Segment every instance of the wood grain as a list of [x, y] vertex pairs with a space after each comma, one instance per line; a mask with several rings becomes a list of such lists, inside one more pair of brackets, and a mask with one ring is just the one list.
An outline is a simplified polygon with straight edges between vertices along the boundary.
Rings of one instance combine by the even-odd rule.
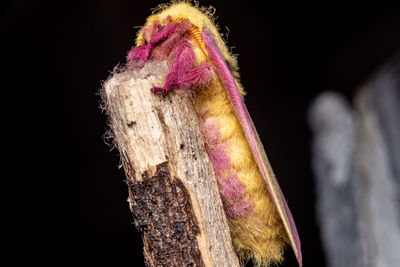
[[155, 94], [150, 90], [155, 86], [162, 86], [168, 72], [168, 65], [164, 62], [149, 62], [139, 69], [126, 69], [121, 72], [113, 74], [104, 84], [105, 102], [110, 125], [113, 132], [115, 144], [119, 150], [125, 171], [130, 192], [129, 203], [138, 229], [142, 232], [145, 246], [144, 252], [147, 266], [237, 266], [241, 265], [233, 248], [227, 223], [218, 191], [214, 170], [206, 152], [193, 107], [193, 90], [173, 91], [166, 94]]

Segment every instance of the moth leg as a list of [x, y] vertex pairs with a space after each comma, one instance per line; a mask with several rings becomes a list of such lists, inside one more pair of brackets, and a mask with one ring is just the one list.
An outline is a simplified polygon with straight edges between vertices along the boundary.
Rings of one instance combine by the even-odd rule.
[[212, 66], [207, 62], [203, 62], [197, 67], [193, 68], [185, 73], [185, 74], [177, 78], [174, 85], [175, 85], [174, 88], [184, 90], [182, 89], [186, 89], [192, 85], [197, 84], [204, 84], [211, 78], [212, 74]]
[[144, 62], [146, 62], [148, 59], [163, 60], [167, 59], [170, 54], [177, 48], [179, 48], [183, 41], [185, 41], [184, 37], [190, 28], [190, 24], [186, 23], [177, 23], [170, 25], [162, 27], [157, 21], [155, 23], [142, 30], [143, 36], [145, 40], [145, 44], [143, 44], [134, 48], [128, 53], [127, 58], [128, 65], [142, 67]]
[[145, 62], [146, 62], [150, 55], [150, 53], [155, 45], [163, 40], [167, 39], [176, 29], [179, 25], [177, 24], [173, 24], [167, 26], [161, 30], [152, 37], [150, 41], [147, 45], [145, 50], [143, 53], [141, 60]]
[[144, 35], [148, 38], [150, 38], [146, 35], [153, 34], [151, 38], [147, 43], [134, 48], [129, 52], [127, 57], [128, 63], [136, 60], [140, 60], [146, 62], [149, 57], [151, 52], [156, 45], [164, 40], [169, 38], [177, 29], [181, 25], [175, 24], [169, 25], [163, 28], [153, 35], [154, 31], [158, 30], [160, 26], [157, 24], [151, 28], [144, 30]]
[[173, 63], [172, 62], [171, 70], [165, 82], [163, 87], [154, 87], [153, 90], [154, 92], [163, 91], [167, 92], [171, 90], [172, 87], [176, 85], [176, 81], [185, 75], [188, 71], [194, 67], [195, 55], [192, 49], [190, 44], [187, 40], [183, 40], [178, 49], [176, 57]]
[[186, 41], [187, 34], [190, 28], [190, 25], [186, 23], [178, 23], [176, 28], [172, 31], [171, 31], [169, 36], [161, 42], [157, 43], [157, 47], [154, 47], [151, 53], [151, 58], [157, 60], [163, 60], [167, 59], [169, 62], [172, 58], [172, 62], [176, 57], [177, 52], [180, 46]]
[[146, 49], [146, 45], [144, 44], [139, 46], [138, 46], [134, 48], [129, 52], [127, 56], [127, 60], [128, 64], [132, 64], [136, 61], [142, 59], [145, 55]]

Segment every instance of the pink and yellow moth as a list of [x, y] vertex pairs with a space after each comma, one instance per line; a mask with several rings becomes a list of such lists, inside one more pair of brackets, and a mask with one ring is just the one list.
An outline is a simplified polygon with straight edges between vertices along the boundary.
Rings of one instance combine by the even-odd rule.
[[191, 89], [196, 90], [194, 105], [205, 143], [207, 152], [215, 170], [221, 198], [228, 221], [234, 246], [243, 258], [253, 260], [256, 265], [264, 266], [283, 261], [283, 249], [289, 242], [301, 267], [302, 259], [300, 241], [293, 218], [270, 165], [265, 152], [243, 100], [244, 91], [239, 81], [236, 58], [230, 54], [211, 17], [211, 10], [197, 7], [185, 2], [174, 2], [170, 4], [160, 6], [158, 12], [148, 18], [146, 23], [139, 33], [136, 42], [137, 46], [128, 53], [127, 60], [129, 67], [139, 67], [148, 60], [167, 60], [170, 70], [163, 87], [153, 89], [154, 92]]

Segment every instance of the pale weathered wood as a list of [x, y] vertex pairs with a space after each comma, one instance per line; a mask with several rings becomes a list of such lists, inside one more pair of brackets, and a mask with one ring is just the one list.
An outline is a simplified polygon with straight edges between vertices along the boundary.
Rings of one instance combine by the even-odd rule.
[[[155, 94], [150, 90], [155, 86], [161, 86], [168, 72], [167, 64], [163, 62], [148, 62], [141, 69], [129, 70], [114, 74], [104, 85], [106, 97], [106, 106], [116, 145], [119, 149], [130, 189], [130, 205], [137, 227], [144, 232], [145, 256], [147, 266], [181, 266], [190, 262], [194, 266], [241, 266], [233, 248], [227, 223], [219, 195], [214, 171], [204, 147], [192, 101], [193, 96], [191, 91], [173, 91], [166, 94]], [[161, 241], [154, 241], [154, 239], [161, 240], [168, 239], [168, 245], [163, 244], [162, 248], [169, 247], [166, 255], [158, 255], [154, 252]], [[195, 250], [200, 250], [201, 260], [197, 262]], [[165, 231], [172, 224], [179, 226]], [[192, 251], [189, 256], [184, 255], [188, 250]], [[194, 236], [195, 244], [190, 243]], [[195, 218], [190, 218], [192, 212]], [[147, 231], [150, 237], [146, 238]]]

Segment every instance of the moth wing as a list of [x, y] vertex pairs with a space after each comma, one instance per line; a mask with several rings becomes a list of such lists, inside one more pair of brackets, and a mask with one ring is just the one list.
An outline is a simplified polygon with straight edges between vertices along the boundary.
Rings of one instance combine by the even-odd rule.
[[218, 46], [211, 32], [206, 28], [202, 30], [202, 35], [209, 57], [212, 61], [225, 88], [226, 89], [237, 116], [244, 131], [247, 140], [260, 171], [263, 177], [268, 190], [275, 206], [281, 218], [288, 236], [293, 250], [300, 266], [302, 265], [302, 260], [300, 240], [297, 231], [293, 218], [282, 192], [273, 172], [264, 149], [245, 105], [240, 94], [234, 79]]

